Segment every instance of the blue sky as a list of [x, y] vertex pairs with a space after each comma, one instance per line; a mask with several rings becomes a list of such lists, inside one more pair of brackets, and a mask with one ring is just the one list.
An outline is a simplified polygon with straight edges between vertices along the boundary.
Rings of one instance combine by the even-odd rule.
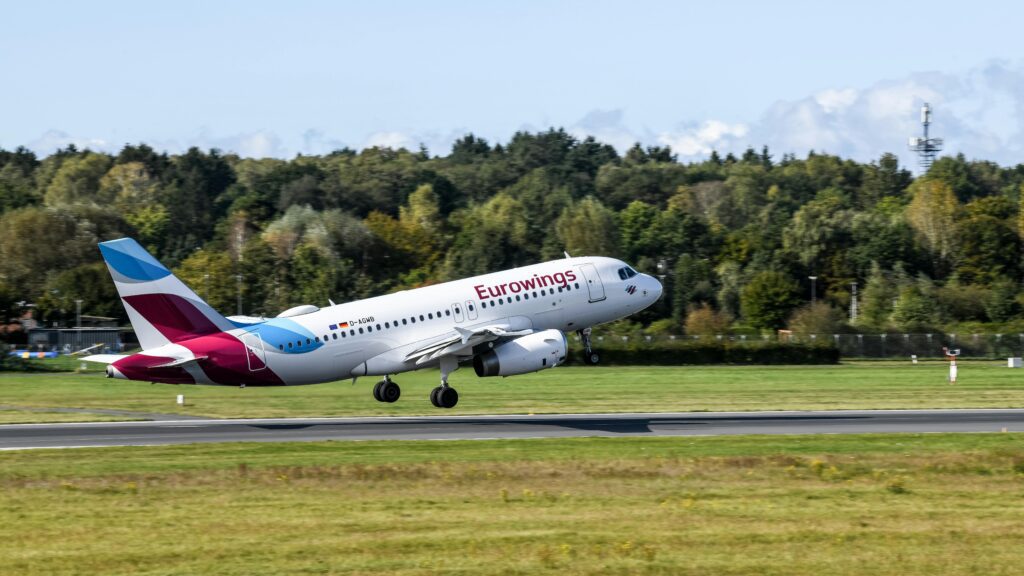
[[672, 145], [684, 160], [705, 156], [712, 147], [726, 151], [767, 144], [778, 153], [804, 154], [812, 148], [868, 160], [886, 151], [905, 153], [907, 138], [917, 130], [917, 109], [925, 99], [935, 106], [935, 133], [947, 139], [947, 150], [1012, 165], [1024, 161], [1024, 45], [1019, 34], [1024, 5], [1002, 2], [651, 2], [433, 2], [104, 2], [5, 2], [0, 28], [0, 148], [27, 145], [43, 154], [68, 143], [114, 151], [126, 142], [145, 142], [174, 152], [191, 145], [214, 146], [252, 156], [289, 157], [299, 152], [320, 153], [341, 146], [426, 144], [433, 153], [445, 153], [454, 139], [470, 131], [494, 141], [505, 141], [517, 130], [562, 126], [581, 136], [591, 134], [622, 149], [632, 142]]

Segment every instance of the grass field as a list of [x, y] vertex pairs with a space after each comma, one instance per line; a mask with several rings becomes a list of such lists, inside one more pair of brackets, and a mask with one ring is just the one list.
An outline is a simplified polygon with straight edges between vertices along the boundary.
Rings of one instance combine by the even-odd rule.
[[[450, 380], [460, 393], [460, 405], [445, 414], [731, 410], [986, 407], [1024, 407], [1024, 371], [1009, 369], [995, 361], [963, 362], [957, 385], [946, 383], [946, 363], [859, 362], [830, 366], [559, 367], [553, 370], [504, 379], [479, 379], [468, 369], [458, 370]], [[397, 375], [403, 397], [395, 404], [380, 404], [371, 398], [371, 387], [376, 378], [362, 378], [355, 387], [348, 381], [312, 386], [277, 388], [249, 388], [159, 385], [106, 379], [97, 373], [0, 373], [0, 408], [0, 421], [11, 421], [13, 409], [62, 407], [127, 410], [150, 413], [176, 413], [215, 417], [260, 417], [440, 414], [429, 403], [427, 395], [438, 379], [436, 370]], [[64, 421], [69, 417], [53, 413], [35, 415], [35, 421]], [[186, 394], [186, 407], [179, 409], [174, 402], [178, 393]], [[18, 413], [17, 418], [33, 419], [32, 413]]]
[[7, 574], [538, 574], [900, 574], [1020, 574], [1024, 543], [1024, 442], [1015, 434], [978, 434], [524, 440], [506, 441], [248, 444], [10, 452], [0, 454], [0, 572]]

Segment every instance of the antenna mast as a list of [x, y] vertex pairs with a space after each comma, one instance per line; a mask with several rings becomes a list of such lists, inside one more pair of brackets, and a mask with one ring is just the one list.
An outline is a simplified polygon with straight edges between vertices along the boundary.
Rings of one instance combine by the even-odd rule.
[[923, 137], [910, 137], [909, 142], [909, 150], [919, 153], [919, 164], [926, 173], [933, 163], [938, 152], [942, 150], [943, 144], [943, 138], [929, 138], [929, 127], [931, 123], [931, 109], [929, 103], [925, 103], [921, 109], [921, 121], [923, 129]]

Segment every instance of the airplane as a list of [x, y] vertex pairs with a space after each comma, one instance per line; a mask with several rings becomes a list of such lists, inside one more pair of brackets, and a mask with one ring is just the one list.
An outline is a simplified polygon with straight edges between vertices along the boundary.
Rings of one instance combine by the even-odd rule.
[[143, 351], [129, 355], [101, 354], [84, 357], [87, 361], [107, 363], [106, 377], [157, 383], [250, 386], [304, 385], [370, 376], [383, 376], [372, 389], [375, 400], [390, 403], [398, 400], [402, 391], [391, 375], [426, 368], [440, 368], [440, 384], [430, 392], [431, 403], [437, 408], [454, 408], [459, 395], [447, 380], [462, 363], [471, 363], [478, 377], [511, 376], [553, 368], [565, 362], [568, 346], [566, 332], [575, 331], [580, 335], [588, 365], [600, 361], [589, 337], [593, 326], [629, 316], [652, 305], [662, 294], [660, 281], [618, 260], [605, 257], [571, 257], [419, 288], [321, 308], [311, 304], [296, 306], [273, 317], [222, 316], [130, 237], [98, 244]]

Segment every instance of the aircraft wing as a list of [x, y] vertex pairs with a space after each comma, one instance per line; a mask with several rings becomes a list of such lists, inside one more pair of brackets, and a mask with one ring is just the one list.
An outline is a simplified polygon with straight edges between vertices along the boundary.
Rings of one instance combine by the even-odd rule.
[[530, 329], [512, 331], [501, 325], [493, 325], [470, 330], [459, 327], [454, 328], [455, 334], [418, 348], [409, 353], [405, 357], [405, 361], [416, 359], [418, 365], [434, 360], [443, 356], [458, 356], [470, 351], [476, 345], [506, 337], [515, 337], [529, 334], [534, 331]]
[[109, 354], [98, 354], [83, 357], [81, 360], [91, 362], [110, 364], [128, 356], [127, 355]]

